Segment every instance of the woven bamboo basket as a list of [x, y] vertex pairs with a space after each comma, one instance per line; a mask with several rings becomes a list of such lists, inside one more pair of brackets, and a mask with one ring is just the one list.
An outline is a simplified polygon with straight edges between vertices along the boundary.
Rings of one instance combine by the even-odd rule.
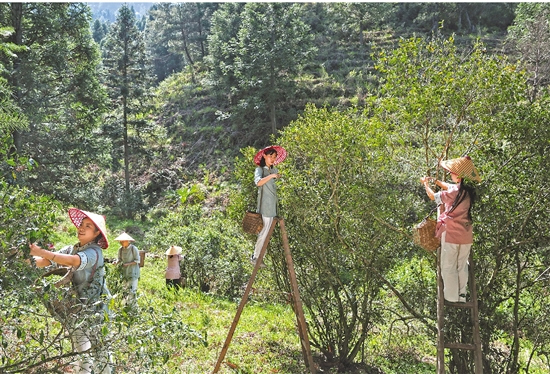
[[[54, 316], [64, 321], [79, 312], [82, 308], [81, 302], [78, 298], [74, 289], [70, 283], [72, 279], [74, 272], [73, 268], [63, 267], [58, 267], [42, 275], [43, 279], [48, 280], [48, 284], [52, 285], [60, 291], [58, 292], [49, 293], [48, 297], [43, 299], [44, 304], [50, 313]], [[53, 276], [61, 276], [60, 279]]]
[[414, 243], [420, 246], [426, 250], [430, 252], [437, 250], [440, 245], [440, 238], [435, 237], [436, 225], [436, 221], [433, 219], [427, 217], [420, 223], [413, 227], [413, 239]]
[[42, 278], [47, 279], [52, 277], [53, 276], [61, 276], [61, 278], [54, 281], [53, 284], [56, 288], [59, 288], [69, 283], [72, 279], [73, 273], [73, 269], [68, 267], [58, 267], [54, 269], [47, 272], [42, 275]]
[[246, 233], [255, 234], [257, 235], [263, 228], [263, 220], [261, 214], [255, 212], [247, 211], [243, 219], [242, 225], [243, 229]]

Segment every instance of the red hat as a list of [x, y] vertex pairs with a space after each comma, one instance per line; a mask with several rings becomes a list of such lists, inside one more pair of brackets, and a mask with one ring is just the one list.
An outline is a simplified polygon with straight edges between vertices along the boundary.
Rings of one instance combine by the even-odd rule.
[[105, 216], [85, 211], [75, 208], [70, 208], [68, 211], [69, 216], [74, 225], [79, 228], [84, 218], [89, 218], [101, 232], [102, 238], [98, 242], [99, 246], [103, 249], [107, 249], [109, 245], [106, 233], [106, 229]]
[[277, 154], [277, 157], [274, 163], [274, 165], [278, 164], [286, 159], [287, 154], [286, 150], [282, 147], [277, 145], [273, 145], [265, 148], [259, 151], [254, 157], [254, 162], [256, 165], [260, 165], [261, 160], [265, 153], [270, 150], [275, 150]]

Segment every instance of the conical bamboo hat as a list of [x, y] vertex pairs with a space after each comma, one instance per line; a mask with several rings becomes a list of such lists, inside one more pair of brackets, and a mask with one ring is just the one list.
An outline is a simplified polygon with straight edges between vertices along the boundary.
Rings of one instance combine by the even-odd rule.
[[122, 234], [118, 236], [118, 237], [113, 240], [117, 241], [135, 241], [130, 235], [126, 233], [122, 233]]
[[166, 255], [170, 255], [181, 254], [182, 250], [182, 248], [178, 246], [172, 246], [166, 251]]
[[439, 164], [446, 170], [457, 175], [461, 178], [467, 179], [478, 182], [481, 182], [481, 178], [472, 161], [469, 156], [466, 156], [439, 162], [441, 163]]

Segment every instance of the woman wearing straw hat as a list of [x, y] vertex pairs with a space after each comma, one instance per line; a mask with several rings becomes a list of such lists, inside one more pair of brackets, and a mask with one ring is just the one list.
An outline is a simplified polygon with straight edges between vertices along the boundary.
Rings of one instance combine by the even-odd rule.
[[[440, 165], [451, 174], [451, 178], [454, 184], [444, 182], [428, 177], [424, 177], [420, 179], [424, 185], [428, 196], [431, 200], [435, 200], [438, 205], [444, 204], [444, 212], [439, 214], [436, 231], [436, 237], [441, 237], [441, 272], [444, 285], [444, 296], [447, 301], [454, 302], [465, 302], [468, 277], [468, 270], [467, 263], [473, 239], [473, 234], [471, 210], [473, 204], [476, 199], [476, 191], [469, 181], [481, 182], [481, 179], [470, 157], [466, 156], [441, 162]], [[436, 193], [428, 186], [431, 180], [443, 190]]]
[[114, 239], [120, 242], [120, 246], [118, 253], [117, 265], [122, 266], [122, 276], [124, 284], [125, 302], [126, 305], [134, 304], [136, 300], [136, 296], [138, 281], [140, 277], [140, 269], [139, 265], [140, 261], [140, 255], [136, 246], [132, 242], [136, 241], [127, 233], [123, 233]]
[[180, 263], [183, 259], [183, 256], [181, 254], [182, 248], [178, 246], [172, 246], [166, 251], [167, 259], [167, 266], [165, 274], [166, 285], [169, 289], [173, 288], [177, 290], [182, 287], [182, 281], [181, 276]]
[[[255, 265], [265, 241], [268, 233], [273, 221], [273, 218], [277, 216], [277, 187], [275, 181], [280, 175], [274, 166], [285, 160], [287, 153], [282, 146], [272, 145], [261, 150], [254, 156], [254, 163], [259, 166], [255, 169], [254, 182], [258, 188], [257, 212], [262, 215], [263, 227], [259, 233], [256, 242], [254, 252], [251, 259], [251, 263]], [[261, 266], [265, 266], [262, 262]]]
[[83, 352], [91, 350], [90, 357], [85, 357], [78, 362], [75, 367], [75, 373], [100, 373], [111, 373], [109, 351], [101, 347], [100, 334], [104, 314], [108, 314], [108, 305], [101, 300], [111, 297], [109, 291], [106, 287], [104, 261], [102, 249], [106, 249], [109, 245], [106, 234], [105, 216], [70, 207], [68, 213], [71, 221], [77, 228], [78, 243], [73, 246], [67, 246], [56, 252], [46, 250], [34, 244], [30, 244], [30, 253], [34, 258], [37, 267], [56, 266], [60, 265], [73, 268], [74, 272], [71, 281], [73, 286], [82, 305], [82, 309], [77, 314], [77, 321], [60, 321], [67, 326], [74, 349], [78, 352]]

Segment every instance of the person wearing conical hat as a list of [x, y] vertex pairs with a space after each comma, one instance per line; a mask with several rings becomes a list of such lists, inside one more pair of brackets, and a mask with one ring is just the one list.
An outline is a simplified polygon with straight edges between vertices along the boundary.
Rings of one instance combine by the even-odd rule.
[[123, 233], [114, 239], [120, 242], [120, 246], [118, 252], [117, 265], [122, 267], [122, 273], [124, 292], [125, 305], [135, 305], [138, 282], [140, 275], [140, 255], [137, 247], [132, 243], [136, 241], [127, 233]]
[[102, 249], [106, 249], [109, 245], [106, 233], [105, 216], [71, 207], [68, 212], [70, 219], [77, 229], [78, 243], [72, 246], [66, 246], [56, 252], [44, 249], [35, 244], [30, 244], [30, 253], [34, 258], [37, 267], [55, 266], [71, 267], [74, 271], [71, 281], [73, 287], [82, 305], [79, 311], [71, 314], [71, 318], [63, 319], [55, 315], [67, 329], [74, 349], [78, 352], [85, 352], [89, 353], [77, 362], [74, 368], [74, 373], [99, 373], [106, 374], [111, 373], [109, 352], [101, 344], [101, 331], [104, 315], [109, 313], [108, 303], [102, 301], [111, 297], [110, 293], [106, 286], [104, 260]]
[[[438, 205], [443, 205], [444, 211], [439, 214], [435, 235], [441, 239], [441, 271], [444, 287], [444, 299], [451, 302], [466, 302], [468, 275], [468, 269], [467, 264], [473, 240], [473, 233], [471, 209], [476, 199], [476, 191], [471, 182], [481, 182], [481, 178], [470, 157], [466, 156], [440, 162], [441, 167], [450, 173], [453, 183], [448, 183], [427, 177], [420, 178], [430, 200], [435, 200]], [[428, 183], [431, 181], [441, 188], [441, 192], [434, 192]]]
[[182, 286], [182, 281], [181, 274], [180, 263], [183, 259], [181, 247], [172, 245], [166, 252], [167, 258], [167, 267], [165, 273], [166, 285], [168, 289], [173, 289], [179, 290]]
[[[257, 210], [262, 216], [263, 224], [263, 228], [258, 234], [253, 254], [251, 258], [251, 263], [255, 265], [262, 249], [273, 220], [277, 215], [277, 188], [275, 180], [281, 177], [276, 167], [274, 166], [285, 160], [287, 153], [282, 146], [272, 145], [257, 152], [254, 158], [254, 163], [259, 167], [255, 167], [254, 182], [258, 189]], [[265, 266], [262, 261], [261, 267]]]

